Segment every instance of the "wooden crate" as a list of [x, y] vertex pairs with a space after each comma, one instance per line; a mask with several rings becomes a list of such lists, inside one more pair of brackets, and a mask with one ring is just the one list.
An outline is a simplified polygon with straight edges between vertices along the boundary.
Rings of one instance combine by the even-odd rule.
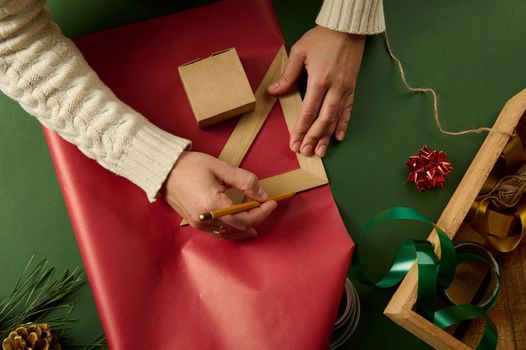
[[[489, 311], [488, 315], [493, 321], [499, 332], [498, 349], [526, 349], [526, 282], [526, 245], [522, 244], [519, 248], [505, 256], [502, 260], [501, 290], [495, 306]], [[391, 299], [384, 312], [389, 318], [427, 343], [437, 349], [471, 349], [476, 345], [482, 333], [482, 324], [475, 321], [470, 326], [467, 336], [461, 340], [457, 339], [445, 330], [439, 328], [416, 312], [414, 308], [417, 296], [417, 266], [414, 264]], [[437, 223], [453, 240], [470, 208], [498, 159], [509, 139], [508, 134], [492, 132], [488, 135], [442, 214]], [[513, 132], [526, 110], [526, 89], [513, 97], [506, 103], [494, 125], [494, 129], [509, 133]], [[437, 233], [432, 231], [428, 239], [434, 244], [436, 254], [440, 256]]]

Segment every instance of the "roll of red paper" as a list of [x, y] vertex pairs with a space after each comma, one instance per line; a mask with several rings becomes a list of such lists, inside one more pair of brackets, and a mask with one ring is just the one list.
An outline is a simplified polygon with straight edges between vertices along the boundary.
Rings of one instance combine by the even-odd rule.
[[[258, 229], [258, 239], [240, 241], [221, 240], [187, 227], [179, 227], [180, 218], [162, 199], [151, 205], [141, 190], [128, 181], [107, 171], [52, 132], [46, 131], [46, 136], [105, 332], [112, 349], [320, 349], [328, 346], [354, 245], [344, 227], [328, 186], [302, 193], [283, 203]], [[235, 120], [202, 131], [197, 127], [177, 72], [178, 65], [226, 48], [236, 47], [253, 89], [257, 87], [283, 41], [270, 0], [252, 1], [227, 1], [124, 27], [88, 35], [75, 40], [90, 64], [119, 97], [163, 129], [193, 140], [193, 149], [218, 155], [235, 125]], [[276, 105], [242, 165], [262, 178], [298, 167], [296, 158], [288, 148], [288, 134], [281, 109]]]

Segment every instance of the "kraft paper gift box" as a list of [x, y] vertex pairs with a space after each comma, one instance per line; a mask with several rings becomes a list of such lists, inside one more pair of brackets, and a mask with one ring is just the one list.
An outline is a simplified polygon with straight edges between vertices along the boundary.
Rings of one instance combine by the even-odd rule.
[[183, 87], [199, 127], [205, 127], [253, 110], [256, 104], [255, 97], [235, 48], [225, 50], [214, 53], [209, 57], [204, 59], [197, 59], [178, 67]]

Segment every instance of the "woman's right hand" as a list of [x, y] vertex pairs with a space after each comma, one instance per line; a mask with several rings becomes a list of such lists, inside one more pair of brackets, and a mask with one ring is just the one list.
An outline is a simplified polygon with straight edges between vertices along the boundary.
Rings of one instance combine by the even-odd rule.
[[[175, 210], [193, 227], [222, 238], [233, 239], [256, 237], [257, 233], [253, 227], [263, 221], [278, 205], [275, 201], [266, 201], [267, 195], [259, 186], [257, 177], [252, 173], [243, 169], [232, 166], [218, 159], [206, 154], [197, 152], [183, 152], [177, 161], [166, 181], [164, 189], [164, 194], [167, 202]], [[230, 187], [237, 188], [243, 192], [249, 199], [264, 202], [261, 206], [239, 213], [225, 216], [203, 223], [199, 221], [199, 214], [233, 205], [232, 200], [225, 194], [225, 190]]]

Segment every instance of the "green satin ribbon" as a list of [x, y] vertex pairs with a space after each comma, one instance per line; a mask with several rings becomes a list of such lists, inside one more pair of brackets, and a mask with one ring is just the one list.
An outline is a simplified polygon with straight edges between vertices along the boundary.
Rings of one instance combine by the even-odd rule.
[[[365, 226], [357, 242], [356, 250], [353, 256], [353, 264], [356, 270], [358, 279], [363, 283], [382, 288], [390, 288], [400, 283], [416, 260], [418, 268], [418, 286], [416, 306], [417, 310], [420, 314], [440, 328], [446, 328], [463, 321], [477, 318], [485, 320], [485, 329], [477, 348], [481, 350], [495, 349], [498, 341], [497, 331], [493, 324], [487, 317], [483, 309], [472, 304], [455, 305], [436, 311], [436, 301], [439, 287], [444, 289], [448, 288], [454, 279], [457, 263], [468, 260], [480, 260], [492, 265], [483, 257], [472, 254], [463, 254], [457, 258], [453, 244], [447, 235], [429, 219], [420, 213], [410, 208], [400, 207], [393, 207], [376, 214]], [[378, 281], [374, 282], [366, 274], [360, 262], [361, 251], [360, 246], [362, 240], [373, 227], [382, 224], [402, 220], [408, 220], [426, 223], [434, 227], [439, 239], [441, 260], [436, 257], [431, 242], [419, 240], [407, 240], [401, 247], [389, 271]]]

